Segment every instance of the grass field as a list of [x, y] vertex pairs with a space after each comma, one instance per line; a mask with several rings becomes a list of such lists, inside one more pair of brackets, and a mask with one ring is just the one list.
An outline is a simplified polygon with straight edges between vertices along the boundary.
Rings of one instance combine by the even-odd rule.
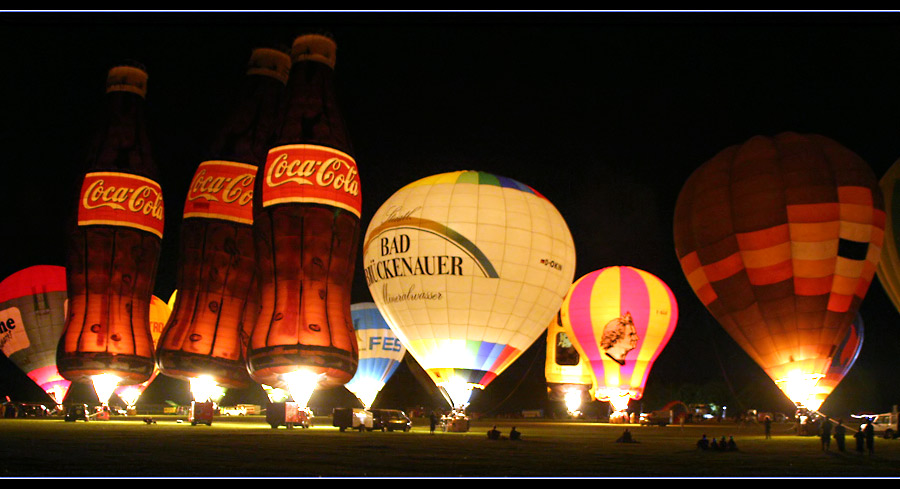
[[[73, 423], [55, 419], [0, 419], [0, 477], [482, 477], [900, 477], [900, 440], [875, 439], [875, 454], [857, 453], [852, 436], [848, 437], [847, 452], [838, 452], [833, 441], [829, 453], [822, 450], [819, 438], [795, 436], [789, 424], [774, 424], [772, 439], [765, 439], [760, 425], [719, 424], [652, 427], [590, 423], [490, 419], [473, 422], [469, 433], [430, 433], [425, 419], [415, 419], [412, 432], [342, 432], [331, 426], [330, 417], [318, 417], [312, 429], [271, 429], [262, 417], [216, 418], [211, 426], [193, 426], [174, 417], [156, 416], [157, 424], [145, 424], [140, 417]], [[698, 451], [694, 443], [704, 432], [709, 437], [734, 436], [739, 451], [716, 453]], [[505, 435], [514, 424], [523, 435], [523, 440], [487, 440], [486, 431], [494, 425]], [[638, 443], [615, 443], [627, 426]]]

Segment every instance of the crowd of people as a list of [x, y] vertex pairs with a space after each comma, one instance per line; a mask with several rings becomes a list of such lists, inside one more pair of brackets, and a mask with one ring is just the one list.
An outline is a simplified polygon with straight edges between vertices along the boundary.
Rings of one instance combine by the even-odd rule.
[[701, 438], [697, 442], [698, 449], [705, 451], [716, 451], [720, 452], [729, 451], [737, 451], [738, 449], [736, 443], [733, 438], [733, 436], [729, 436], [727, 442], [724, 434], [719, 441], [714, 436], [710, 439], [707, 438], [706, 434], [703, 434]]

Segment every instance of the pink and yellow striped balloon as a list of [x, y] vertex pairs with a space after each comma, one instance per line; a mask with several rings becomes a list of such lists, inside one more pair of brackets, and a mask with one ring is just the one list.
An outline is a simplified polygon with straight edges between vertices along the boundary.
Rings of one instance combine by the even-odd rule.
[[596, 399], [610, 402], [616, 411], [625, 410], [629, 399], [640, 399], [653, 363], [671, 338], [677, 324], [678, 310], [674, 295], [666, 284], [650, 273], [632, 267], [614, 266], [589, 273], [575, 282], [571, 287], [561, 309], [562, 321], [579, 353], [590, 361], [594, 380], [594, 391]]

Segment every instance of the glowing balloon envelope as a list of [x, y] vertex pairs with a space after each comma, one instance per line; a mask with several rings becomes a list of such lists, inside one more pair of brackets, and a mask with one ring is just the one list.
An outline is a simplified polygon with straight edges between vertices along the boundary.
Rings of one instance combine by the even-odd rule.
[[351, 305], [351, 314], [359, 345], [359, 364], [354, 377], [344, 386], [351, 392], [357, 396], [366, 408], [370, 407], [381, 390], [402, 362], [406, 349], [394, 333], [374, 303], [359, 303]]
[[821, 405], [848, 373], [859, 356], [864, 338], [864, 324], [861, 316], [857, 314], [857, 319], [853, 322], [844, 339], [840, 344], [824, 377], [816, 384], [813, 395], [803, 405], [813, 411], [818, 410]]
[[364, 240], [364, 264], [367, 282], [375, 303], [410, 353], [457, 407], [466, 405], [472, 389], [485, 387], [524, 352], [540, 336], [559, 307], [575, 273], [575, 252], [572, 237], [563, 217], [547, 199], [528, 186], [508, 178], [477, 171], [459, 171], [429, 176], [403, 187], [385, 201], [372, 218]]
[[557, 313], [549, 323], [547, 337], [547, 347], [545, 365], [545, 377], [548, 387], [548, 395], [551, 400], [565, 402], [568, 411], [573, 414], [578, 411], [583, 403], [593, 401], [593, 378], [590, 365], [578, 351], [571, 339], [571, 331], [567, 331], [561, 320], [561, 314]]
[[591, 364], [595, 398], [609, 402], [617, 412], [626, 410], [629, 400], [641, 398], [653, 364], [670, 339], [677, 325], [678, 307], [674, 295], [667, 285], [654, 275], [632, 267], [614, 266], [592, 272], [574, 282], [561, 307], [561, 321], [567, 331], [571, 331], [572, 340], [578, 351]]
[[[154, 295], [151, 297], [150, 310], [150, 332], [155, 347], [158, 343], [172, 310], [170, 305]], [[120, 386], [115, 389], [114, 393], [127, 403], [127, 407], [134, 407], [138, 399], [159, 374], [159, 369], [155, 368], [149, 379], [140, 384]]]
[[884, 226], [885, 238], [883, 244], [882, 255], [877, 267], [877, 274], [880, 282], [887, 295], [897, 309], [900, 310], [900, 220], [900, 195], [896, 192], [900, 184], [900, 160], [892, 165], [881, 179], [879, 185], [882, 191], [884, 200], [886, 217]]
[[39, 265], [26, 268], [9, 276], [0, 283], [0, 347], [5, 355], [50, 396], [56, 403], [61, 405], [71, 385], [70, 381], [65, 379], [59, 374], [56, 363], [56, 348], [65, 325], [66, 311], [66, 269], [59, 266]]
[[701, 301], [738, 344], [751, 356], [793, 402], [801, 404], [812, 394], [815, 384], [826, 375], [833, 356], [850, 326], [874, 276], [884, 237], [885, 214], [879, 185], [869, 165], [849, 150], [824, 136], [783, 133], [773, 138], [758, 136], [723, 151], [695, 171], [682, 188], [675, 208], [674, 229], [676, 253], [688, 281]]

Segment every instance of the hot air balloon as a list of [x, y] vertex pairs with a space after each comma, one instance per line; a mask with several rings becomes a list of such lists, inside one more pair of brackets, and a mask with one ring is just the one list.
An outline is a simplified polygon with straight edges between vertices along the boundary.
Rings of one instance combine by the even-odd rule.
[[545, 377], [548, 388], [548, 395], [551, 400], [565, 402], [569, 414], [575, 414], [579, 411], [582, 404], [593, 400], [593, 379], [590, 365], [586, 358], [579, 354], [577, 349], [570, 338], [571, 332], [566, 330], [561, 320], [561, 314], [557, 313], [549, 323], [547, 335], [547, 347], [545, 365]]
[[[154, 346], [158, 344], [161, 335], [170, 315], [172, 310], [170, 305], [154, 295], [151, 297], [150, 310], [150, 330]], [[150, 384], [155, 380], [159, 373], [159, 369], [155, 368], [149, 379], [141, 384], [126, 385], [117, 387], [114, 392], [117, 396], [125, 402], [128, 409], [130, 410], [134, 408], [139, 398]]]
[[359, 346], [359, 364], [354, 377], [344, 386], [361, 401], [365, 408], [371, 407], [378, 394], [402, 362], [406, 349], [394, 333], [374, 303], [359, 303], [351, 305], [351, 315]]
[[864, 338], [864, 325], [862, 317], [858, 314], [856, 319], [848, 330], [846, 336], [840, 344], [825, 375], [816, 385], [813, 394], [802, 404], [810, 410], [816, 411], [848, 373], [859, 356]]
[[881, 190], [871, 169], [858, 155], [824, 136], [783, 133], [773, 138], [758, 136], [724, 150], [694, 172], [682, 188], [675, 208], [674, 225], [675, 249], [685, 275], [696, 295], [734, 340], [759, 364], [791, 401], [800, 406], [811, 394], [816, 383], [824, 377], [864, 298], [879, 261], [884, 234], [885, 216]]
[[565, 221], [550, 201], [528, 186], [511, 179], [479, 171], [457, 171], [430, 176], [406, 185], [384, 202], [372, 218], [365, 237], [363, 251], [366, 282], [376, 304], [408, 351], [449, 399], [453, 408], [465, 408], [473, 388], [483, 388], [506, 369], [540, 336], [559, 307], [575, 273], [575, 253], [573, 240]]
[[65, 325], [66, 311], [66, 272], [63, 266], [38, 265], [26, 268], [9, 276], [0, 283], [0, 347], [5, 355], [50, 396], [56, 404], [61, 405], [71, 385], [70, 381], [63, 378], [58, 371], [56, 361], [57, 344]]
[[876, 272], [880, 282], [887, 295], [898, 310], [900, 310], [900, 225], [895, 225], [895, 220], [900, 219], [900, 210], [896, 209], [900, 199], [895, 200], [895, 196], [900, 198], [900, 194], [895, 194], [895, 190], [900, 184], [900, 160], [892, 165], [881, 179], [879, 185], [882, 191], [885, 207], [886, 216], [884, 230], [886, 238], [883, 243], [882, 255], [877, 267]]
[[560, 313], [562, 325], [571, 333], [572, 342], [591, 365], [595, 398], [610, 403], [617, 416], [627, 409], [629, 401], [641, 399], [652, 365], [667, 344], [677, 325], [678, 307], [673, 293], [663, 281], [646, 271], [624, 266], [613, 266], [589, 273], [576, 281], [565, 298]]

